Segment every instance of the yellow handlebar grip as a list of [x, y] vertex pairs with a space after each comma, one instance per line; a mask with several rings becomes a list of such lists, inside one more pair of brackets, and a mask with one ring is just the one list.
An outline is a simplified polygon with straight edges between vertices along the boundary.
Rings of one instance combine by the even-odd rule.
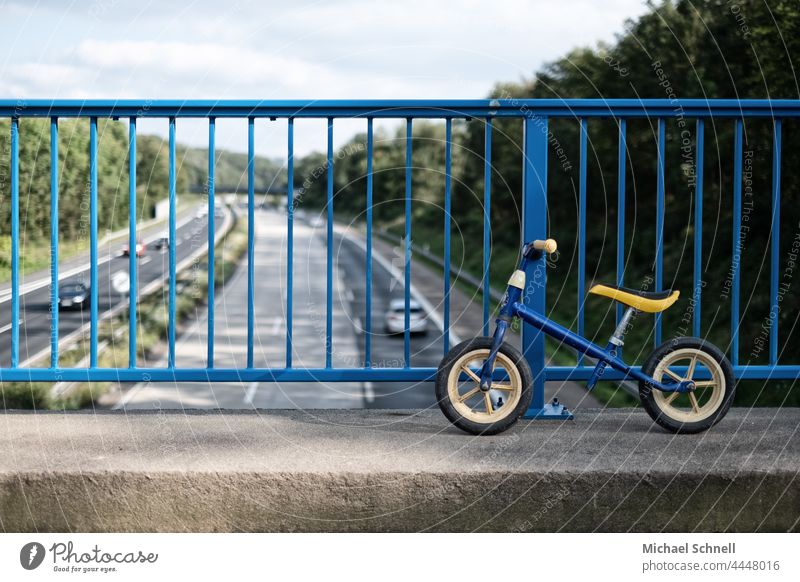
[[533, 246], [536, 250], [543, 251], [549, 254], [556, 252], [557, 248], [557, 242], [553, 239], [549, 238], [545, 240], [536, 240], [533, 242]]

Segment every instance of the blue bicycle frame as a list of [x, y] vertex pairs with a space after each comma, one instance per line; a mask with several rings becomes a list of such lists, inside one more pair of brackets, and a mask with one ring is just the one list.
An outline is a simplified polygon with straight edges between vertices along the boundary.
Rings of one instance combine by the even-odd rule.
[[[665, 392], [687, 393], [693, 389], [693, 382], [689, 381], [662, 383], [627, 364], [617, 356], [618, 346], [622, 345], [620, 333], [628, 324], [635, 311], [631, 307], [606, 347], [603, 348], [524, 305], [522, 295], [523, 289], [510, 281], [498, 317], [489, 356], [482, 366], [480, 376], [480, 388], [485, 391], [491, 388], [495, 359], [514, 317], [518, 317], [547, 335], [573, 348], [579, 352], [597, 360], [594, 372], [586, 384], [590, 390], [601, 378], [606, 367], [610, 367], [625, 374], [624, 379], [630, 378], [645, 382], [649, 387]], [[541, 257], [542, 252], [533, 248], [533, 243], [529, 243], [523, 250], [519, 271], [524, 273], [530, 259], [535, 260]]]

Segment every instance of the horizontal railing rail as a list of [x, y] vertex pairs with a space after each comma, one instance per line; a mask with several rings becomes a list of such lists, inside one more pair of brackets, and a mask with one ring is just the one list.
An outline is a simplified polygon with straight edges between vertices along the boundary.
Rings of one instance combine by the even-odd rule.
[[453, 100], [321, 100], [317, 101], [201, 100], [184, 101], [176, 100], [0, 100], [0, 117], [82, 117], [155, 118], [178, 117], [186, 118], [263, 117], [337, 118], [358, 117], [393, 118], [465, 118], [545, 116], [550, 117], [623, 117], [673, 118], [678, 116], [734, 118], [739, 117], [800, 117], [800, 100], [674, 99], [511, 99]]
[[[704, 125], [707, 119], [731, 119], [734, 136], [733, 225], [732, 257], [737, 256], [741, 248], [743, 121], [753, 118], [773, 120], [773, 157], [771, 197], [773, 230], [770, 242], [770, 307], [777, 310], [781, 181], [782, 121], [800, 117], [800, 100], [751, 100], [657, 99], [653, 100], [555, 99], [508, 99], [468, 100], [326, 100], [322, 101], [102, 100], [0, 100], [0, 117], [10, 118], [11, 307], [11, 366], [0, 368], [0, 381], [427, 381], [436, 375], [434, 366], [412, 366], [410, 346], [411, 259], [413, 122], [419, 118], [445, 121], [444, 198], [442, 310], [445, 330], [450, 329], [450, 267], [453, 121], [459, 118], [485, 120], [482, 264], [483, 327], [474, 333], [490, 333], [490, 273], [493, 118], [519, 119], [524, 126], [521, 242], [547, 236], [547, 172], [549, 119], [570, 118], [579, 124], [578, 245], [578, 333], [585, 332], [588, 118], [613, 118], [619, 139], [616, 283], [624, 284], [627, 120], [646, 117], [657, 121], [655, 248], [655, 289], [661, 290], [664, 278], [663, 257], [667, 120], [694, 118], [697, 183], [694, 195], [693, 268], [695, 310], [692, 317], [692, 332], [700, 334]], [[161, 117], [168, 120], [169, 208], [167, 368], [143, 367], [137, 359], [137, 309], [130, 309], [128, 367], [107, 368], [98, 366], [98, 122], [98, 118], [127, 120], [129, 140], [129, 208], [137, 208], [137, 121]], [[215, 366], [214, 236], [216, 119], [239, 118], [247, 122], [247, 325], [246, 366], [235, 370]], [[326, 178], [325, 365], [316, 368], [296, 367], [292, 359], [295, 312], [293, 304], [295, 119], [327, 119]], [[176, 214], [176, 145], [180, 118], [208, 120], [208, 343], [206, 368], [176, 366]], [[334, 141], [334, 126], [340, 119], [363, 119], [366, 123], [366, 157], [365, 346], [362, 366], [335, 367], [333, 356]], [[89, 224], [90, 240], [90, 364], [84, 368], [62, 368], [58, 350], [58, 265], [59, 119], [86, 118], [90, 131]], [[51, 355], [49, 368], [20, 368], [20, 258], [19, 125], [22, 118], [50, 119], [51, 167]], [[254, 353], [255, 335], [255, 155], [256, 119], [287, 118], [286, 149], [287, 194], [286, 203], [287, 255], [285, 311], [286, 358], [283, 367], [260, 367]], [[406, 121], [403, 262], [402, 274], [405, 310], [401, 367], [390, 368], [374, 366], [372, 348], [374, 119], [394, 118]], [[730, 356], [738, 378], [798, 378], [800, 366], [778, 363], [778, 322], [769, 329], [769, 365], [739, 365], [740, 305], [740, 263], [732, 261]], [[523, 329], [523, 349], [536, 374], [533, 409], [543, 408], [543, 380], [583, 379], [592, 373], [580, 358], [575, 366], [545, 367], [543, 338], [527, 325]], [[136, 303], [137, 269], [136, 252], [130, 253], [130, 306]], [[535, 309], [545, 311], [544, 285], [526, 294], [526, 301]], [[136, 212], [130, 212], [129, 241], [132, 252], [137, 241]], [[655, 342], [662, 339], [661, 317], [655, 317]], [[603, 378], [620, 379], [611, 370]], [[529, 277], [541, 266], [533, 262]]]

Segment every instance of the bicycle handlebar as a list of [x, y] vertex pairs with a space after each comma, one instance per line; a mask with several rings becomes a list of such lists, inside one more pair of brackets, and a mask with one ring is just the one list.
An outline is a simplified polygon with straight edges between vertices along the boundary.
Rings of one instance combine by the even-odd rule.
[[557, 249], [557, 242], [553, 239], [549, 238], [545, 240], [533, 240], [532, 245], [535, 250], [542, 251], [549, 254], [555, 253]]

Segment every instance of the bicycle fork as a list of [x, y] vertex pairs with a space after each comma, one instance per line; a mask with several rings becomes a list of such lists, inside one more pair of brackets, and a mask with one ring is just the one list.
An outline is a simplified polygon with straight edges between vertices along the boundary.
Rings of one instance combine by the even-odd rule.
[[490, 352], [481, 369], [479, 386], [482, 392], [488, 392], [491, 388], [492, 379], [495, 362], [498, 353], [501, 347], [514, 316], [513, 310], [513, 306], [521, 297], [522, 289], [512, 284], [509, 284], [507, 291], [497, 319]]

